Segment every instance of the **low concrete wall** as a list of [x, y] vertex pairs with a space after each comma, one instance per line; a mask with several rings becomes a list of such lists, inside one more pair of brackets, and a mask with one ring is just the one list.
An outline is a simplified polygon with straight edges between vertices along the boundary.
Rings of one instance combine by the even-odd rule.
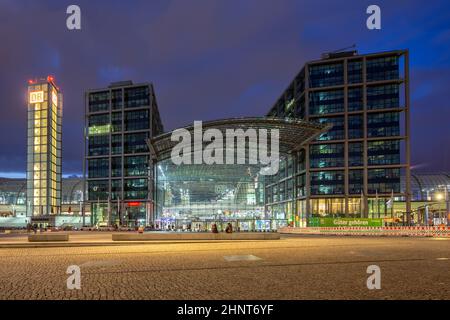
[[34, 234], [28, 236], [28, 241], [31, 242], [44, 242], [63, 241], [69, 241], [69, 235], [67, 234]]
[[277, 231], [283, 234], [292, 234], [315, 235], [351, 236], [407, 236], [430, 237], [450, 237], [450, 226], [395, 226], [391, 227], [309, 227], [305, 228], [289, 227], [282, 228]]
[[172, 232], [162, 233], [156, 232], [154, 233], [145, 233], [141, 234], [137, 233], [124, 233], [112, 234], [112, 241], [150, 241], [173, 240], [276, 240], [281, 238], [279, 233], [250, 233], [243, 232], [227, 234], [228, 233], [180, 233]]

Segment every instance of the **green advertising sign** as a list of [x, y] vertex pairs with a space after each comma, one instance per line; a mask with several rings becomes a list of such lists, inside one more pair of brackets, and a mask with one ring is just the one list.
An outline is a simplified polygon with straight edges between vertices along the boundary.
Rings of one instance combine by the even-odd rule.
[[359, 218], [309, 218], [309, 226], [314, 227], [379, 227], [383, 226], [383, 219]]

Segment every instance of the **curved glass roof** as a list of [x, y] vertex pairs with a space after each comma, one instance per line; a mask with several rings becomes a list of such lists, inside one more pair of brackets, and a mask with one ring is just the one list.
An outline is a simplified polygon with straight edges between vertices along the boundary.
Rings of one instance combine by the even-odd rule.
[[[25, 204], [26, 198], [26, 179], [22, 178], [0, 178], [0, 204], [18, 204], [20, 205]], [[82, 199], [83, 179], [81, 178], [62, 178], [62, 204], [71, 203], [78, 203]]]
[[[411, 184], [412, 200], [427, 200], [434, 191], [441, 192], [446, 188], [450, 190], [450, 174], [442, 173], [417, 173], [411, 172]], [[404, 190], [406, 181], [402, 176], [402, 190]]]
[[[245, 131], [249, 129], [256, 129], [254, 130], [266, 129], [269, 134], [271, 130], [279, 129], [279, 151], [280, 155], [287, 154], [299, 149], [301, 146], [315, 138], [322, 133], [331, 128], [331, 125], [327, 125], [296, 119], [264, 118], [259, 118], [249, 117], [247, 118], [238, 118], [208, 121], [202, 123], [202, 135], [208, 129], [216, 129], [220, 131], [225, 138], [227, 130], [236, 130], [241, 129]], [[178, 144], [178, 141], [171, 141], [171, 135], [176, 130], [154, 137], [148, 141], [150, 148], [155, 155], [156, 160], [159, 161], [170, 158], [172, 148]], [[193, 137], [194, 125], [182, 128], [190, 132]], [[192, 138], [191, 150], [194, 150], [194, 143]]]

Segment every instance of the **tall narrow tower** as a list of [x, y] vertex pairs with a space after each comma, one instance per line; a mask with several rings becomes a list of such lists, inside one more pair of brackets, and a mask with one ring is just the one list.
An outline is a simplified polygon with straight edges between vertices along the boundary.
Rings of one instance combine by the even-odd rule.
[[49, 76], [47, 78], [34, 80], [30, 80], [28, 84], [28, 106], [27, 157], [27, 216], [32, 218], [32, 220], [40, 220], [52, 222], [51, 217], [60, 213], [61, 199], [61, 144], [62, 122], [62, 95], [59, 89], [56, 85], [53, 77]]

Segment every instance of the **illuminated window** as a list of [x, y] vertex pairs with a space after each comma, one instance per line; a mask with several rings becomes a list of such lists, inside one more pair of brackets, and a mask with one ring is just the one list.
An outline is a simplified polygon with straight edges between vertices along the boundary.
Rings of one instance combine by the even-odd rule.
[[44, 100], [44, 91], [32, 91], [34, 92], [30, 92], [29, 97], [29, 102], [30, 104], [43, 102]]
[[108, 125], [94, 126], [96, 125], [89, 127], [88, 132], [89, 135], [97, 135], [106, 134], [110, 132], [111, 131], [111, 127], [110, 124], [106, 124]]
[[58, 100], [57, 95], [55, 91], [56, 90], [52, 90], [52, 103], [55, 105], [53, 106], [57, 106], [58, 104]]

